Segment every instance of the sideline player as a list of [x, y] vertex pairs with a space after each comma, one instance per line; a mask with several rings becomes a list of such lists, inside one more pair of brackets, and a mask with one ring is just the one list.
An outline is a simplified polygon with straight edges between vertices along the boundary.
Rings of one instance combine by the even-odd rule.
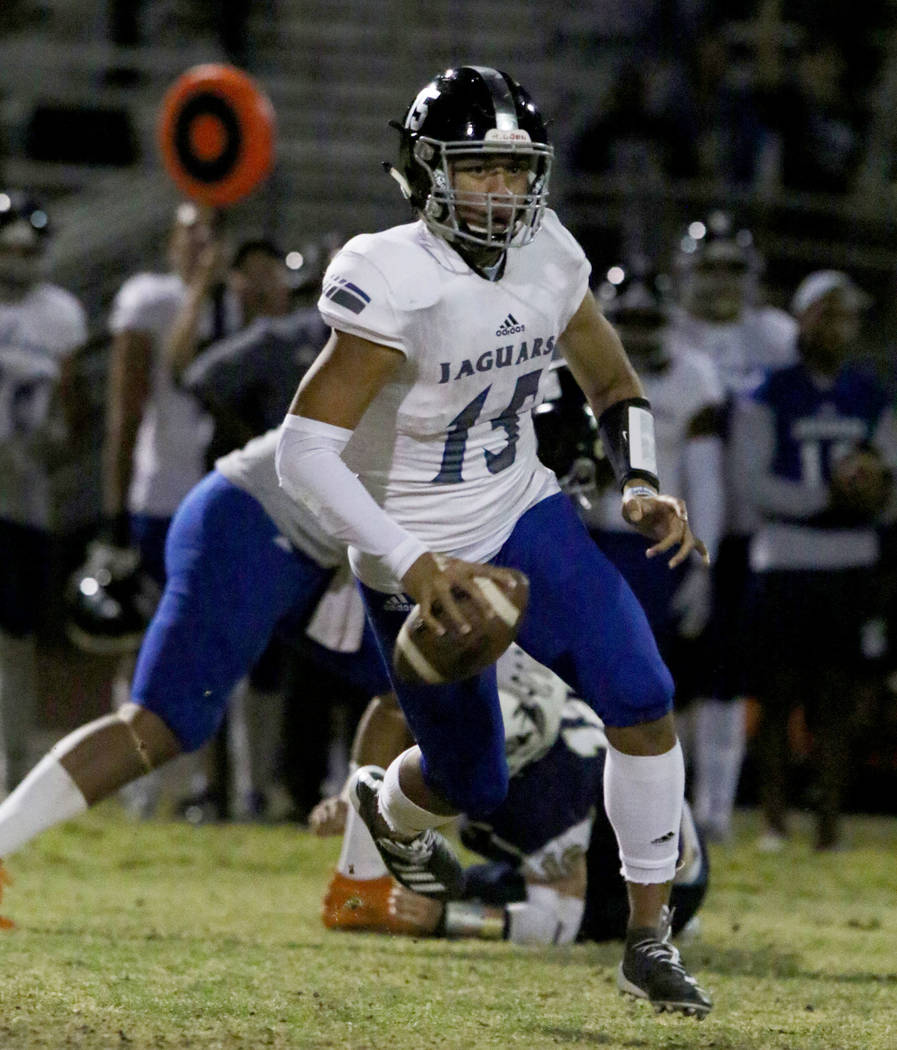
[[745, 749], [744, 651], [744, 612], [749, 588], [748, 543], [756, 522], [749, 503], [740, 495], [728, 432], [730, 415], [735, 400], [756, 388], [770, 369], [793, 363], [797, 354], [797, 327], [793, 317], [781, 309], [757, 302], [761, 260], [749, 231], [737, 228], [727, 212], [715, 211], [703, 222], [691, 222], [676, 248], [674, 263], [679, 283], [679, 308], [673, 312], [670, 334], [672, 351], [703, 351], [715, 364], [728, 403], [721, 419], [727, 487], [725, 521], [713, 570], [714, 598], [711, 622], [699, 642], [694, 666], [709, 669], [709, 681], [696, 683], [686, 702], [694, 696], [694, 806], [696, 819], [708, 838], [724, 842], [731, 835], [731, 820]]
[[[324, 900], [322, 919], [329, 928], [457, 937], [464, 936], [538, 944], [567, 943], [575, 939], [601, 941], [625, 937], [628, 908], [615, 837], [603, 811], [603, 773], [607, 744], [600, 721], [590, 707], [571, 696], [561, 680], [513, 645], [496, 664], [510, 778], [508, 796], [498, 809], [481, 821], [462, 823], [460, 836], [467, 847], [492, 860], [465, 869], [463, 900], [438, 902], [405, 889], [390, 877], [361, 819], [341, 798], [324, 800], [311, 815], [312, 826], [320, 835], [337, 834], [346, 823], [342, 852]], [[676, 935], [692, 920], [706, 893], [709, 869], [706, 857], [686, 803], [683, 813], [679, 864], [671, 895], [671, 934]], [[359, 761], [379, 761], [395, 730], [390, 720], [373, 709], [372, 718], [362, 721], [353, 750]]]
[[[406, 614], [395, 595], [404, 592], [419, 604], [432, 628], [442, 630], [433, 606], [440, 606], [461, 631], [472, 629], [459, 612], [452, 590], [468, 591], [484, 617], [490, 613], [472, 578], [509, 565], [528, 574], [531, 600], [518, 637], [524, 650], [555, 671], [602, 716], [609, 742], [604, 800], [620, 846], [632, 909], [619, 979], [622, 988], [660, 1005], [703, 1016], [712, 1004], [657, 934], [677, 863], [685, 768], [671, 713], [672, 684], [641, 609], [621, 577], [595, 547], [552, 472], [538, 463], [531, 412], [550, 362], [561, 352], [592, 406], [620, 485], [623, 516], [652, 540], [649, 557], [672, 552], [671, 566], [705, 547], [691, 533], [683, 501], [658, 494], [650, 407], [619, 340], [588, 290], [589, 265], [580, 247], [546, 206], [552, 154], [542, 116], [528, 94], [507, 75], [491, 68], [465, 66], [442, 73], [416, 95], [400, 127], [400, 157], [393, 171], [419, 221], [351, 240], [329, 265], [319, 305], [334, 334], [302, 382], [281, 432], [277, 461], [281, 483], [292, 496], [313, 508], [328, 532], [347, 542], [383, 652], [390, 652]], [[507, 795], [508, 775], [494, 667], [462, 682], [422, 688], [393, 683], [417, 744], [391, 763], [383, 778], [358, 770], [351, 791], [391, 872], [403, 883], [437, 897], [451, 896], [460, 882], [460, 865], [435, 829], [463, 811], [476, 818], [494, 810]]]
[[81, 303], [67, 291], [48, 281], [50, 227], [47, 213], [31, 195], [21, 189], [0, 190], [0, 477], [0, 536], [4, 563], [0, 575], [0, 714], [5, 780], [1, 786], [12, 790], [29, 769], [29, 744], [35, 721], [37, 701], [36, 635], [42, 603], [46, 601], [54, 519], [59, 519], [59, 490], [54, 484], [53, 468], [65, 460], [66, 450], [80, 436], [73, 380], [75, 355], [87, 339], [86, 317]]
[[[301, 631], [345, 558], [344, 546], [323, 533], [309, 514], [279, 489], [273, 461], [278, 432], [272, 431], [224, 458], [188, 495], [173, 518], [167, 543], [165, 592], [148, 628], [137, 661], [130, 700], [114, 713], [81, 726], [59, 741], [0, 805], [0, 857], [6, 858], [46, 828], [74, 817], [128, 783], [185, 752], [199, 749], [216, 731], [234, 686], [254, 665], [278, 627], [290, 633]], [[372, 696], [388, 691], [390, 685], [369, 629], [357, 620], [356, 652], [333, 654], [331, 666]]]

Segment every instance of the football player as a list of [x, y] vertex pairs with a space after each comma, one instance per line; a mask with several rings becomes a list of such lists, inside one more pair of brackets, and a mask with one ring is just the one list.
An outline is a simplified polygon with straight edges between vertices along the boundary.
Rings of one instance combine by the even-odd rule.
[[835, 849], [840, 845], [840, 812], [850, 761], [852, 730], [862, 676], [863, 626], [881, 612], [880, 527], [894, 518], [891, 481], [897, 468], [897, 417], [886, 389], [873, 372], [856, 360], [861, 315], [871, 299], [843, 271], [823, 270], [808, 275], [795, 290], [791, 306], [800, 328], [798, 363], [774, 370], [753, 396], [737, 404], [732, 428], [737, 481], [761, 520], [748, 548], [757, 592], [750, 621], [755, 657], [751, 662], [753, 680], [764, 714], [757, 735], [761, 801], [767, 827], [758, 844], [767, 851], [781, 849], [787, 834], [787, 724], [792, 707], [802, 703], [814, 740], [816, 848]]
[[[166, 587], [139, 652], [129, 700], [113, 713], [74, 730], [54, 746], [0, 805], [0, 857], [6, 858], [46, 828], [73, 817], [122, 787], [183, 753], [197, 750], [216, 733], [234, 686], [253, 668], [275, 631], [282, 630], [286, 639], [308, 627], [320, 640], [336, 634], [340, 641], [318, 651], [331, 669], [372, 696], [390, 689], [372, 634], [358, 605], [340, 603], [339, 569], [346, 559], [344, 546], [324, 533], [309, 513], [286, 496], [279, 487], [274, 466], [276, 429], [217, 461], [216, 466], [185, 498], [172, 521], [166, 548]], [[308, 622], [332, 584], [336, 601]]]
[[[391, 653], [411, 599], [434, 631], [471, 631], [453, 595], [460, 588], [487, 618], [492, 610], [471, 580], [509, 565], [530, 577], [530, 603], [518, 636], [523, 649], [561, 676], [603, 719], [608, 739], [605, 804], [619, 841], [632, 908], [620, 978], [621, 987], [655, 1004], [703, 1016], [712, 1004], [658, 934], [677, 862], [685, 768], [671, 713], [672, 684], [642, 610], [617, 572], [595, 547], [552, 473], [538, 462], [532, 415], [552, 360], [562, 354], [591, 404], [620, 487], [622, 515], [652, 541], [647, 556], [670, 555], [674, 567], [705, 546], [692, 533], [683, 501], [659, 494], [650, 406], [617, 336], [589, 292], [589, 265], [581, 248], [546, 204], [553, 154], [541, 113], [526, 91], [506, 74], [488, 67], [462, 66], [442, 73], [416, 95], [399, 126], [399, 161], [390, 171], [412, 205], [415, 222], [351, 240], [329, 265], [319, 306], [334, 334], [300, 385], [282, 432], [276, 461], [282, 486], [315, 511], [327, 531], [347, 543], [381, 647]], [[436, 830], [462, 811], [476, 819], [499, 807], [508, 790], [508, 775], [494, 667], [459, 682], [419, 687], [393, 683], [417, 744], [391, 763], [383, 776], [359, 769], [350, 791], [390, 871], [404, 884], [436, 898], [454, 896], [461, 882], [461, 866]]]
[[[671, 482], [671, 489], [685, 493], [691, 511], [701, 523], [701, 532], [712, 563], [717, 551], [724, 510], [722, 447], [717, 424], [724, 397], [713, 362], [702, 353], [679, 346], [672, 348], [668, 339], [670, 302], [663, 275], [655, 273], [644, 259], [610, 268], [595, 290], [606, 317], [614, 324], [636, 368], [656, 417], [657, 461], [662, 475]], [[678, 639], [696, 637], [706, 626], [710, 613], [710, 575], [702, 564], [681, 565], [672, 573], [644, 558], [644, 541], [621, 521], [614, 491], [606, 489], [590, 499], [578, 498], [581, 514], [600, 547], [620, 569], [644, 607], [665, 658], [674, 664]]]
[[51, 531], [54, 517], [53, 463], [62, 461], [79, 425], [73, 381], [75, 355], [88, 336], [84, 309], [73, 295], [48, 281], [50, 228], [47, 213], [33, 197], [20, 189], [0, 190], [0, 472], [0, 535], [3, 557], [0, 591], [0, 722], [2, 726], [6, 788], [13, 788], [29, 769], [28, 745], [35, 718], [37, 683], [35, 636], [39, 613], [47, 598], [45, 571], [50, 562]]
[[[793, 362], [796, 357], [796, 323], [787, 312], [758, 302], [758, 285], [762, 261], [749, 230], [738, 228], [728, 213], [716, 210], [705, 220], [690, 223], [674, 249], [674, 271], [678, 286], [678, 303], [672, 314], [669, 337], [672, 353], [700, 350], [715, 363], [728, 405], [720, 420], [720, 432], [726, 442], [728, 413], [735, 398], [754, 389], [770, 369]], [[739, 496], [728, 442], [723, 471], [727, 482], [725, 517], [719, 549], [713, 568], [714, 601], [710, 624], [700, 639], [694, 666], [707, 668], [706, 681], [696, 681], [691, 715], [694, 732], [694, 817], [712, 840], [724, 841], [730, 835], [732, 814], [745, 748], [745, 712], [743, 670], [743, 618], [749, 579], [747, 544], [755, 522], [749, 506]]]
[[[337, 833], [348, 819], [342, 852], [323, 903], [323, 924], [334, 929], [506, 939], [519, 943], [558, 944], [578, 939], [600, 941], [625, 937], [628, 907], [614, 834], [603, 812], [603, 772], [607, 743], [598, 717], [587, 705], [572, 697], [561, 681], [514, 645], [497, 661], [497, 673], [510, 777], [508, 796], [498, 809], [478, 822], [462, 822], [461, 837], [467, 847], [492, 861], [466, 868], [463, 900], [443, 903], [405, 889], [390, 877], [364, 826], [343, 799], [324, 800], [312, 814], [312, 825], [319, 834]], [[686, 803], [680, 839], [681, 859], [672, 890], [671, 934], [677, 934], [690, 923], [707, 890], [709, 867]], [[375, 705], [361, 727], [353, 752], [361, 762], [377, 758], [373, 748], [382, 753], [396, 729]]]

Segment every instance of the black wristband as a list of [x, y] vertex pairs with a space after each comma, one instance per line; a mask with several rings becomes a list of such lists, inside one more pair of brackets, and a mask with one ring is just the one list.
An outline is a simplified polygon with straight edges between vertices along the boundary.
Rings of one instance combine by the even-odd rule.
[[608, 407], [599, 417], [598, 428], [604, 453], [621, 488], [627, 481], [638, 478], [659, 489], [659, 480], [657, 474], [654, 429], [650, 403], [645, 398], [629, 398], [616, 402]]

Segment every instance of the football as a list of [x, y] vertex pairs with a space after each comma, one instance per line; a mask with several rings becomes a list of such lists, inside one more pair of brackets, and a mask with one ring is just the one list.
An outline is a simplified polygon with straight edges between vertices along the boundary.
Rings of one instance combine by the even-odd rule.
[[498, 659], [515, 638], [528, 602], [529, 584], [527, 576], [518, 570], [502, 568], [498, 578], [474, 576], [474, 581], [487, 600], [494, 614], [490, 619], [483, 615], [467, 592], [459, 590], [453, 596], [472, 627], [470, 634], [462, 634], [451, 620], [438, 609], [433, 609], [446, 630], [439, 636], [423, 621], [419, 605], [414, 606], [402, 626], [396, 641], [393, 661], [396, 674], [400, 680], [415, 684], [437, 684], [458, 681], [476, 675]]

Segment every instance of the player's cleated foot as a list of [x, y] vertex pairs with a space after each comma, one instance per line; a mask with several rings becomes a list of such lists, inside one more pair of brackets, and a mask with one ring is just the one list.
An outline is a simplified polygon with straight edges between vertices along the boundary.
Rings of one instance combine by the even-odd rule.
[[712, 1009], [712, 1000], [681, 963], [678, 950], [666, 940], [661, 940], [649, 932], [643, 939], [627, 940], [624, 957], [618, 969], [617, 984], [621, 992], [648, 1000], [654, 1007], [656, 1012], [676, 1011], [701, 1019]]
[[397, 883], [390, 874], [372, 879], [356, 879], [337, 871], [331, 879], [322, 905], [322, 921], [328, 929], [365, 930], [375, 932], [400, 933], [417, 932], [415, 928], [397, 918], [391, 905], [392, 895]]
[[445, 838], [437, 832], [429, 828], [408, 842], [398, 840], [382, 833], [383, 822], [378, 809], [378, 797], [385, 772], [378, 766], [363, 766], [354, 773], [348, 784], [348, 794], [350, 801], [370, 831], [375, 844], [387, 868], [400, 884], [430, 899], [443, 901], [459, 897], [464, 889], [463, 868]]
[[[0, 861], [0, 901], [2, 901], [3, 891], [4, 887], [12, 884], [12, 880], [8, 873], [3, 865], [2, 861]], [[9, 929], [14, 928], [15, 924], [12, 920], [0, 916], [0, 929]]]

